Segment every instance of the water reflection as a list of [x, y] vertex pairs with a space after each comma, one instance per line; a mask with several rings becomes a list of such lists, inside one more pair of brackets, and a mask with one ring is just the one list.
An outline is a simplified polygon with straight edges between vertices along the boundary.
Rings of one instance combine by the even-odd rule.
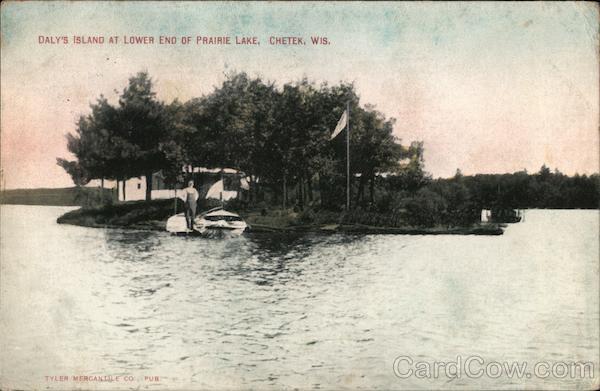
[[[161, 245], [161, 240], [162, 236], [150, 231], [113, 229], [104, 230], [107, 251], [109, 251], [111, 256], [128, 261], [138, 261], [144, 259], [143, 254], [152, 254], [157, 247]], [[143, 257], [132, 257], [131, 254], [132, 251]], [[128, 256], [123, 257], [124, 254]]]
[[[161, 232], [118, 230], [105, 230], [105, 247], [108, 256], [100, 258], [108, 263], [117, 260], [134, 263], [145, 262], [156, 266], [179, 265], [190, 267], [190, 273], [197, 273], [192, 268], [210, 268], [211, 279], [237, 278], [260, 285], [285, 284], [302, 274], [302, 261], [311, 258], [316, 250], [318, 254], [324, 247], [332, 245], [346, 246], [356, 242], [364, 241], [366, 237], [339, 235], [296, 234], [248, 234], [241, 236], [217, 239], [213, 238], [172, 236]], [[135, 273], [131, 279], [134, 284], [143, 286], [159, 281], [169, 280], [172, 274], [155, 273], [139, 275]], [[133, 289], [135, 296], [152, 294], [159, 288]], [[146, 269], [138, 266], [136, 270], [127, 270], [133, 272]]]
[[[524, 223], [512, 227], [501, 237], [282, 234], [278, 235], [251, 234], [224, 240], [171, 236], [166, 233], [58, 226], [53, 223], [61, 210], [43, 209], [31, 214], [26, 207], [2, 208], [2, 278], [8, 292], [26, 292], [27, 311], [19, 310], [18, 298], [3, 296], [2, 318], [6, 327], [3, 343], [12, 360], [2, 376], [16, 380], [16, 388], [35, 389], [21, 373], [62, 373], [160, 375], [162, 380], [154, 384], [134, 383], [132, 387], [153, 387], [158, 389], [341, 388], [378, 389], [455, 387], [492, 389], [510, 386], [510, 379], [463, 379], [449, 384], [446, 379], [418, 382], [415, 378], [400, 382], [390, 369], [395, 356], [408, 355], [424, 360], [451, 360], [458, 354], [478, 354], [488, 360], [595, 360], [598, 348], [597, 211], [531, 211]], [[577, 383], [540, 382], [533, 378], [527, 387], [572, 385]], [[31, 236], [28, 226], [48, 227]], [[9, 228], [6, 221], [19, 221]]]

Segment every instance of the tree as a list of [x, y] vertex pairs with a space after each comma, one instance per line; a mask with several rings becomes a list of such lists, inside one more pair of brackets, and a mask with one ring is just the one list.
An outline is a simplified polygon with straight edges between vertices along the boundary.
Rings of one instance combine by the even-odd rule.
[[174, 124], [179, 108], [175, 103], [167, 110], [164, 104], [156, 99], [152, 81], [147, 72], [140, 72], [129, 79], [128, 85], [119, 97], [119, 103], [116, 107], [112, 105], [101, 95], [95, 104], [91, 105], [92, 113], [87, 116], [81, 116], [77, 124], [76, 134], [67, 134], [67, 148], [76, 156], [76, 161], [56, 160], [70, 174], [75, 183], [86, 183], [92, 179], [115, 179], [124, 181], [134, 176], [144, 175], [146, 179], [146, 200], [151, 200], [152, 180], [152, 173], [179, 163], [183, 160], [183, 152], [174, 134], [177, 130]]
[[128, 160], [131, 176], [142, 175], [146, 177], [146, 200], [151, 200], [152, 180], [153, 173], [166, 167], [169, 162], [165, 145], [171, 143], [170, 137], [170, 129], [173, 125], [170, 121], [164, 104], [156, 99], [156, 95], [153, 89], [153, 83], [147, 72], [140, 72], [135, 76], [131, 77], [127, 86], [123, 91], [119, 99], [117, 133], [132, 146]]
[[251, 195], [257, 184], [257, 178], [262, 176], [267, 169], [269, 157], [265, 155], [266, 144], [272, 129], [274, 118], [273, 113], [276, 92], [272, 84], [263, 82], [260, 78], [251, 78], [245, 73], [229, 74], [221, 86], [206, 96], [194, 99], [186, 104], [187, 118], [184, 122], [194, 129], [189, 140], [189, 151], [190, 163], [194, 165], [219, 168], [228, 167], [235, 168], [244, 172], [250, 177]]
[[106, 99], [101, 95], [95, 104], [90, 105], [92, 112], [89, 116], [80, 116], [77, 125], [75, 134], [67, 133], [67, 149], [76, 156], [77, 161], [68, 161], [64, 159], [57, 159], [57, 163], [69, 173], [75, 184], [84, 185], [92, 179], [120, 179], [120, 177], [125, 176], [127, 153], [131, 148], [126, 141], [116, 135], [115, 131], [118, 126], [118, 111], [110, 105]]
[[69, 149], [77, 157], [76, 162], [58, 161], [75, 180], [82, 181], [97, 178], [127, 179], [133, 176], [146, 176], [146, 199], [151, 199], [152, 173], [162, 170], [167, 182], [173, 184], [182, 181], [182, 167], [190, 165], [214, 168], [231, 167], [244, 172], [250, 180], [250, 198], [264, 198], [263, 189], [269, 188], [277, 199], [280, 193], [285, 201], [294, 190], [298, 206], [302, 209], [306, 202], [313, 202], [313, 184], [317, 184], [322, 206], [334, 207], [344, 204], [346, 164], [346, 142], [343, 136], [330, 141], [330, 133], [348, 104], [351, 112], [351, 179], [360, 176], [355, 203], [364, 200], [365, 184], [370, 183], [370, 201], [374, 198], [376, 176], [381, 173], [402, 172], [399, 162], [402, 157], [413, 156], [405, 171], [413, 176], [414, 188], [424, 176], [422, 169], [422, 144], [405, 148], [392, 134], [394, 122], [370, 106], [362, 107], [353, 84], [346, 83], [330, 86], [325, 83], [318, 86], [306, 79], [284, 85], [278, 89], [273, 83], [242, 73], [229, 73], [223, 83], [209, 94], [183, 103], [175, 101], [168, 105], [156, 99], [152, 80], [145, 71], [131, 77], [119, 98], [118, 105], [112, 106], [102, 96], [92, 108], [92, 113], [80, 119], [76, 134], [68, 136]]
[[351, 161], [354, 166], [352, 172], [360, 175], [359, 187], [356, 198], [357, 202], [363, 195], [364, 185], [369, 181], [369, 203], [374, 204], [375, 180], [377, 175], [383, 173], [396, 173], [400, 167], [399, 163], [404, 151], [396, 138], [392, 135], [395, 119], [387, 120], [383, 114], [375, 110], [370, 105], [364, 109], [356, 108], [354, 115], [354, 120], [351, 132]]
[[277, 97], [275, 116], [275, 127], [268, 144], [273, 153], [273, 160], [271, 164], [275, 167], [280, 166], [281, 170], [273, 171], [270, 180], [282, 184], [295, 183], [298, 205], [302, 210], [306, 201], [313, 201], [313, 179], [319, 166], [319, 158], [324, 156], [332, 149], [329, 144], [328, 129], [319, 113], [322, 108], [319, 101], [320, 93], [313, 84], [304, 79], [296, 83], [286, 83]]
[[164, 155], [165, 159], [165, 163], [162, 169], [166, 184], [174, 186], [185, 181], [182, 168], [187, 165], [191, 160], [188, 147], [189, 142], [195, 133], [196, 129], [186, 123], [187, 114], [186, 106], [181, 104], [177, 99], [165, 107], [165, 113], [169, 126], [165, 129], [166, 133], [163, 140], [159, 145], [159, 149]]
[[83, 186], [89, 182], [89, 174], [81, 166], [78, 162], [74, 161], [68, 161], [61, 158], [57, 158], [57, 164], [63, 168], [71, 177], [75, 185], [79, 187]]

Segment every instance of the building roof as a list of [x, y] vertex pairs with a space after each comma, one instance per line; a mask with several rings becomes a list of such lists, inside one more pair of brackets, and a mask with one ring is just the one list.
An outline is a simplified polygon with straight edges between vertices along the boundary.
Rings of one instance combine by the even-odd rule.
[[[215, 168], [197, 167], [193, 167], [191, 171], [194, 173], [211, 173], [218, 174], [222, 172], [226, 174], [242, 174], [242, 172], [238, 170], [230, 168]], [[184, 171], [189, 172], [189, 170], [186, 170], [186, 167], [183, 168]]]

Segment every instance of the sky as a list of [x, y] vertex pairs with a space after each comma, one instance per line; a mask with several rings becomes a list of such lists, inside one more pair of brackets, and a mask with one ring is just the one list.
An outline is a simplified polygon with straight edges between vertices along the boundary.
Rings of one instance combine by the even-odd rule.
[[[89, 106], [102, 94], [114, 102], [130, 76], [145, 69], [154, 80], [158, 98], [167, 102], [176, 98], [182, 101], [209, 93], [224, 80], [226, 72], [241, 71], [281, 84], [306, 77], [318, 83], [354, 82], [363, 104], [371, 104], [388, 117], [396, 118], [394, 133], [405, 143], [424, 141], [426, 170], [436, 177], [451, 177], [459, 167], [464, 174], [513, 172], [523, 170], [536, 173], [543, 164], [567, 174], [599, 172], [599, 135], [598, 8], [593, 2], [483, 3], [315, 3], [75, 2], [2, 2], [1, 15], [1, 97], [0, 160], [5, 188], [63, 187], [74, 185], [67, 174], [56, 164], [56, 157], [73, 159], [66, 147], [65, 133], [74, 132], [77, 118], [90, 112]], [[256, 36], [261, 45], [196, 46], [196, 36]], [[297, 36], [309, 41], [305, 46], [269, 46], [270, 37]], [[123, 44], [124, 36], [153, 36], [156, 43], [144, 45]], [[73, 44], [73, 37], [105, 36], [105, 44]], [[69, 44], [40, 43], [40, 37], [68, 36]], [[331, 44], [319, 46], [310, 44], [310, 36], [326, 36]], [[159, 36], [176, 36], [177, 45], [162, 45], [157, 42]], [[119, 36], [119, 43], [108, 44], [108, 36]], [[180, 43], [184, 36], [193, 37], [190, 45]]]

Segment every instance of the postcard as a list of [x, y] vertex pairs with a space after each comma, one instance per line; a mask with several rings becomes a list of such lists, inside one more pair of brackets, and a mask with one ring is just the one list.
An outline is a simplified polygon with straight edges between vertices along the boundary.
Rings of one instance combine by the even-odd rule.
[[599, 240], [599, 7], [590, 2], [272, 2], [5, 1], [1, 4], [0, 318], [0, 390], [300, 390], [509, 389], [586, 390], [600, 387]]

